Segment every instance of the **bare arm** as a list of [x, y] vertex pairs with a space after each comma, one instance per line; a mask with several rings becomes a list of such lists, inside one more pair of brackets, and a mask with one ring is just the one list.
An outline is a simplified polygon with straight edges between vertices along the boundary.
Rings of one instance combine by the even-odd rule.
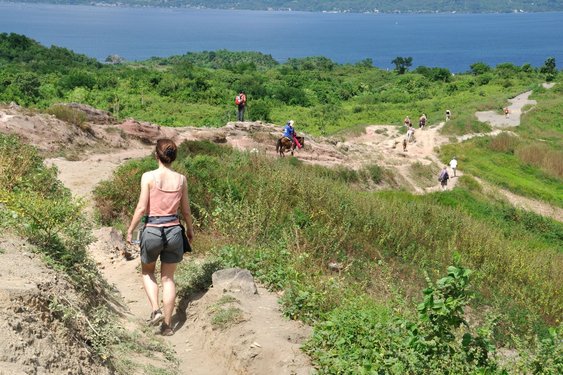
[[146, 213], [148, 207], [149, 199], [149, 190], [150, 176], [148, 172], [144, 173], [141, 179], [141, 190], [138, 203], [133, 215], [130, 225], [127, 232], [127, 241], [131, 244], [132, 237], [132, 233], [139, 223], [141, 219]]
[[194, 235], [191, 213], [189, 198], [188, 193], [187, 180], [185, 176], [181, 176], [183, 177], [183, 184], [184, 188], [183, 188], [181, 200], [180, 205], [181, 212], [184, 219], [186, 223], [186, 234], [190, 242], [192, 242]]

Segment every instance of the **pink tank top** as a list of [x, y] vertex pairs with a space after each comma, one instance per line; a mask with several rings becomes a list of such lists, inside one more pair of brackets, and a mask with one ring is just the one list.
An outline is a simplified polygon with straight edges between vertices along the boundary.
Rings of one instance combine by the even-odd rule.
[[[174, 190], [164, 190], [160, 188], [160, 182], [156, 178], [154, 171], [152, 172], [153, 184], [149, 191], [149, 203], [147, 212], [149, 216], [163, 216], [176, 215], [181, 201], [183, 180], [182, 175], [179, 175], [178, 189]], [[179, 225], [179, 219], [165, 224], [147, 224], [147, 226], [151, 226], [158, 227]]]

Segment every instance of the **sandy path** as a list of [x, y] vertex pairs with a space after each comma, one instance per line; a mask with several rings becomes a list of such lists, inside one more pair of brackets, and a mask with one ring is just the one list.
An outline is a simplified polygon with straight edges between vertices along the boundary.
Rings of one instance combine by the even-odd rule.
[[481, 122], [489, 123], [492, 127], [503, 128], [514, 127], [520, 125], [520, 119], [523, 112], [523, 107], [527, 105], [535, 105], [538, 103], [534, 100], [530, 100], [529, 97], [532, 93], [532, 91], [527, 91], [509, 100], [510, 104], [508, 107], [509, 111], [508, 119], [504, 114], [500, 114], [495, 111], [490, 111], [476, 112], [477, 119]]
[[108, 179], [112, 176], [113, 172], [119, 165], [128, 160], [143, 157], [149, 155], [154, 147], [145, 147], [143, 148], [133, 148], [125, 150], [120, 150], [111, 154], [96, 154], [88, 156], [85, 160], [75, 161], [70, 161], [63, 158], [45, 159], [46, 165], [53, 165], [57, 166], [59, 173], [58, 177], [62, 181], [64, 185], [70, 189], [74, 195], [84, 198], [87, 203], [91, 203], [92, 193], [93, 188], [100, 182]]
[[[407, 152], [403, 151], [402, 143], [405, 135], [399, 133], [399, 128], [390, 125], [386, 126], [370, 126], [366, 128], [366, 134], [349, 140], [350, 143], [362, 144], [368, 147], [368, 150], [363, 150], [369, 155], [376, 155], [375, 160], [381, 166], [394, 169], [407, 183], [411, 185], [411, 192], [418, 194], [422, 194], [441, 190], [440, 183], [437, 181], [438, 171], [436, 171], [435, 176], [430, 176], [431, 180], [436, 182], [434, 185], [427, 187], [420, 186], [411, 175], [410, 169], [413, 164], [418, 163], [426, 166], [433, 165], [437, 168], [442, 167], [443, 163], [437, 156], [435, 150], [442, 145], [448, 143], [448, 139], [439, 133], [445, 122], [438, 123], [440, 124], [427, 126], [423, 129], [415, 128], [414, 141], [407, 144]], [[448, 189], [454, 188], [457, 183], [457, 179], [450, 179]], [[381, 138], [382, 129], [386, 130], [388, 137]], [[448, 165], [448, 171], [451, 176], [454, 175]], [[461, 175], [459, 169], [457, 175]]]

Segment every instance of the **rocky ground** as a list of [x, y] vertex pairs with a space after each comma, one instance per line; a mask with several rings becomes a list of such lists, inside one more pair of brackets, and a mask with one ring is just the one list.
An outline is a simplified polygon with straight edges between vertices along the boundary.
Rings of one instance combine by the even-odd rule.
[[71, 331], [59, 319], [54, 319], [51, 312], [54, 307], [51, 305], [53, 300], [64, 301], [65, 305], [77, 306], [75, 311], [79, 311], [81, 302], [68, 282], [56, 272], [46, 266], [33, 250], [33, 246], [18, 238], [5, 234], [0, 241], [0, 277], [2, 281], [0, 289], [0, 329], [2, 333], [0, 341], [0, 374], [36, 374], [40, 375], [53, 374], [83, 374], [92, 375], [111, 373], [102, 364], [93, 359], [89, 349], [81, 344], [81, 332], [86, 327], [76, 327]]
[[[106, 113], [86, 106], [74, 105], [87, 115], [87, 122], [78, 126], [58, 120], [52, 115], [30, 111], [12, 105], [0, 107], [0, 132], [19, 135], [25, 142], [35, 145], [47, 158], [46, 163], [58, 166], [60, 180], [77, 196], [83, 197], [91, 209], [91, 190], [101, 181], [109, 178], [116, 167], [127, 160], [150, 155], [156, 138], [169, 137], [179, 143], [185, 140], [207, 140], [239, 149], [277, 157], [275, 143], [281, 133], [281, 126], [256, 122], [229, 123], [221, 128], [167, 128], [130, 119], [118, 123]], [[208, 292], [189, 301], [181, 301], [176, 316], [176, 334], [166, 339], [175, 349], [179, 360], [178, 370], [179, 374], [308, 374], [314, 370], [299, 348], [311, 330], [297, 322], [288, 321], [281, 316], [275, 296], [259, 286], [256, 294], [242, 292], [239, 288], [215, 287]], [[0, 242], [0, 275], [3, 281], [0, 291], [2, 303], [0, 324], [3, 338], [0, 342], [0, 373], [27, 374], [66, 373], [101, 374], [108, 372], [102, 365], [92, 360], [87, 349], [76, 344], [72, 334], [48, 317], [48, 297], [58, 293], [72, 300], [68, 287], [29, 250], [29, 245], [18, 239], [6, 237]], [[407, 151], [403, 151], [404, 131], [397, 126], [387, 125], [367, 126], [362, 135], [333, 137], [305, 137], [305, 147], [295, 153], [303, 162], [329, 166], [344, 166], [358, 169], [372, 162], [392, 171], [393, 177], [384, 188], [401, 187], [420, 194], [440, 189], [436, 177], [442, 165], [435, 152], [437, 147], [450, 141], [438, 133], [442, 123], [415, 130], [415, 142], [407, 144]], [[97, 228], [94, 234], [98, 240], [90, 246], [90, 253], [105, 277], [121, 295], [126, 325], [133, 329], [142, 324], [150, 312], [140, 282], [138, 258], [126, 256], [131, 250], [118, 232], [111, 228]], [[238, 324], [218, 330], [210, 321], [210, 310], [226, 296], [242, 313]], [[523, 105], [532, 104], [527, 100], [529, 92], [512, 100], [510, 125], [503, 116], [495, 114], [476, 114], [484, 121], [490, 122], [497, 134], [509, 126], [517, 126]], [[482, 183], [486, 188], [498, 190], [514, 204], [563, 221], [563, 210]], [[414, 164], [426, 166], [435, 174], [424, 183], [413, 172]], [[453, 178], [449, 187], [455, 186], [458, 179]], [[464, 135], [459, 141], [470, 138]]]

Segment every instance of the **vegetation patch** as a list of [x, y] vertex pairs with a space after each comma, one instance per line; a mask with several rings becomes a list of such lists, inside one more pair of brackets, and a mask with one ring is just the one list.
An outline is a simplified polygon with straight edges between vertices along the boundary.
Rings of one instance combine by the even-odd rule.
[[[549, 327], [559, 327], [562, 302], [558, 290], [562, 282], [558, 270], [563, 268], [561, 224], [512, 207], [481, 193], [475, 180], [467, 176], [464, 188], [422, 196], [414, 196], [405, 192], [363, 192], [354, 177], [318, 167], [292, 163], [289, 159], [271, 159], [205, 143], [189, 142], [180, 146], [184, 153], [177, 163], [177, 169], [188, 176], [194, 219], [203, 245], [199, 249], [214, 254], [215, 267], [240, 267], [249, 269], [256, 278], [271, 289], [285, 290], [281, 300], [285, 316], [314, 324], [320, 335], [307, 349], [324, 373], [355, 373], [369, 370], [402, 373], [440, 373], [446, 368], [454, 368], [461, 373], [476, 371], [503, 371], [495, 358], [493, 346], [518, 345], [518, 337], [538, 337], [518, 348], [521, 359], [540, 356], [534, 343], [549, 339]], [[437, 294], [444, 282], [428, 283], [422, 275], [437, 279], [442, 271], [456, 259], [456, 268], [447, 278], [461, 289], [466, 289], [465, 267], [473, 269], [473, 292], [447, 308], [459, 318], [461, 305], [470, 304], [472, 313], [484, 324], [482, 329], [463, 330], [463, 326], [447, 326], [439, 338], [430, 335], [440, 331], [425, 325], [441, 317], [417, 319], [411, 306], [433, 299], [427, 314], [445, 308], [439, 301], [449, 299]], [[111, 184], [97, 189], [95, 198], [117, 215], [110, 220], [128, 216], [136, 204], [125, 199], [128, 189], [150, 165], [142, 161], [130, 163], [118, 169]], [[210, 285], [210, 272], [190, 271], [191, 265], [178, 271], [178, 283], [184, 291], [188, 274], [205, 275], [202, 287]], [[501, 365], [508, 369], [530, 368], [532, 362], [519, 361]], [[236, 320], [237, 312], [223, 307], [226, 321]], [[433, 291], [421, 299], [416, 291], [430, 284]], [[457, 348], [444, 358], [444, 349], [451, 346]], [[431, 342], [442, 342], [444, 346], [433, 348]], [[484, 143], [485, 153], [493, 151]], [[546, 350], [559, 350], [557, 344]]]
[[[456, 155], [461, 166], [464, 171], [515, 193], [549, 202], [559, 207], [563, 207], [563, 186], [560, 178], [554, 176], [561, 165], [559, 161], [555, 161], [548, 173], [541, 168], [522, 161], [514, 152], [521, 147], [526, 147], [524, 141], [519, 141], [510, 136], [504, 135], [499, 137], [491, 138], [487, 137], [475, 139], [458, 144], [443, 146], [440, 151], [442, 161], [446, 164], [451, 156]], [[546, 160], [552, 160], [551, 156]]]
[[210, 308], [210, 313], [212, 314], [211, 321], [214, 328], [223, 330], [240, 322], [244, 321], [244, 315], [241, 309], [235, 306], [232, 306], [232, 304], [236, 304], [240, 302], [234, 297], [230, 295], [224, 295], [212, 306]]
[[440, 167], [433, 163], [425, 165], [419, 162], [414, 162], [416, 163], [411, 164], [409, 168], [410, 176], [414, 179], [418, 186], [425, 187], [430, 187], [435, 186]]

